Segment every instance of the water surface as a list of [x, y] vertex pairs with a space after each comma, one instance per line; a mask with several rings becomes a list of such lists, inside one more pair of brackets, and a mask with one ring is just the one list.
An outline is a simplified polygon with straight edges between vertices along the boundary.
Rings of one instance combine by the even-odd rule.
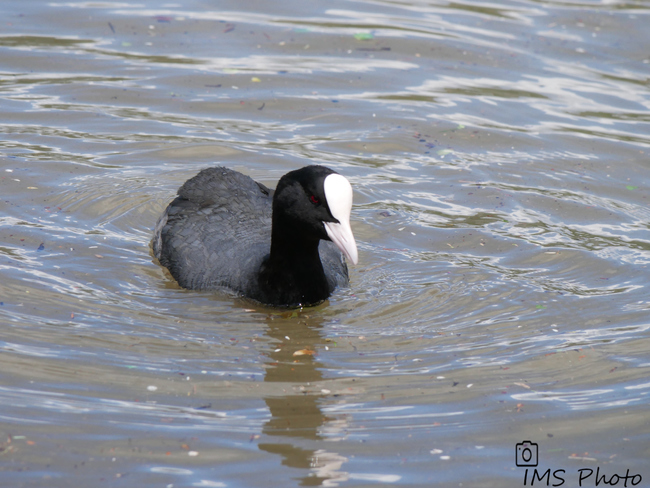
[[[539, 472], [563, 470], [564, 486], [578, 486], [579, 468], [595, 471], [581, 486], [595, 486], [595, 474], [640, 475], [644, 487], [650, 480], [650, 394], [649, 193], [650, 110], [649, 3], [580, 1], [424, 2], [349, 1], [317, 2], [189, 2], [161, 4], [145, 2], [3, 2], [0, 36], [0, 273], [0, 477], [11, 487], [78, 487], [459, 486], [486, 487], [523, 486], [525, 468], [515, 466], [515, 444], [527, 439], [539, 444]], [[353, 227], [360, 250], [360, 264], [351, 268], [352, 285], [318, 307], [285, 313], [225, 295], [182, 290], [151, 258], [149, 244], [157, 218], [183, 182], [206, 166], [223, 163], [272, 187], [284, 172], [312, 163], [324, 164], [347, 176], [355, 188]]]

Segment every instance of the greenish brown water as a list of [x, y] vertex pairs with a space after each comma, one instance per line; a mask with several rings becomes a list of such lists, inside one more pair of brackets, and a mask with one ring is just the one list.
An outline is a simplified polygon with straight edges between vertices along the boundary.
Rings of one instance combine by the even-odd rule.
[[[595, 471], [581, 486], [596, 486], [595, 475], [641, 476], [640, 487], [650, 484], [650, 369], [650, 209], [650, 104], [650, 2], [401, 2], [336, 0], [332, 2], [206, 2], [158, 3], [6, 1], [0, 5], [0, 194], [0, 485], [11, 487], [120, 487], [417, 486], [524, 487], [526, 468], [515, 466], [515, 444], [528, 439], [539, 444], [539, 474], [551, 469], [570, 487], [579, 486], [580, 469]], [[180, 185], [204, 167], [218, 163], [241, 171], [272, 187], [283, 173], [309, 163], [325, 164], [348, 177], [356, 191], [352, 225], [360, 249], [360, 264], [351, 268], [352, 285], [318, 307], [286, 314], [231, 297], [179, 289], [151, 259], [149, 245], [155, 222]]]

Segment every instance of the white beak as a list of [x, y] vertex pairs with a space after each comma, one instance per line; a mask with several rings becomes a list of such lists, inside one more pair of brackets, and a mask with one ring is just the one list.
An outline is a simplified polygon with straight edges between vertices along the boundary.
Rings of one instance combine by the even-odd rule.
[[327, 176], [324, 181], [324, 189], [325, 195], [328, 205], [333, 217], [337, 219], [340, 223], [327, 222], [323, 222], [328, 236], [351, 262], [356, 265], [358, 262], [358, 253], [356, 243], [350, 225], [350, 216], [352, 204], [352, 187], [346, 178], [338, 174], [334, 173]]

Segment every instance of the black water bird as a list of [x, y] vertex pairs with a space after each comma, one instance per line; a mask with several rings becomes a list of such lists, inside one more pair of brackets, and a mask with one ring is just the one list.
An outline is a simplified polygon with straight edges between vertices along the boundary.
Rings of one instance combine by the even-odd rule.
[[167, 268], [179, 285], [187, 289], [206, 290], [226, 289], [268, 305], [292, 307], [314, 305], [328, 298], [336, 287], [349, 285], [348, 271], [343, 255], [355, 265], [358, 260], [357, 248], [349, 222], [352, 203], [352, 187], [346, 178], [326, 167], [311, 165], [283, 175], [274, 191], [236, 171], [221, 167], [206, 168], [182, 185], [177, 196], [168, 206], [157, 223], [152, 244], [155, 257]]

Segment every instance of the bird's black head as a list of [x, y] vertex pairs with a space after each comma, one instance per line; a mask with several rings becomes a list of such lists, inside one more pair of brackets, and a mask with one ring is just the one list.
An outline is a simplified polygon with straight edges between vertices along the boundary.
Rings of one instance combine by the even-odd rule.
[[273, 225], [281, 227], [287, 238], [301, 240], [332, 240], [353, 263], [357, 263], [357, 249], [350, 227], [349, 220], [352, 202], [352, 189], [347, 179], [330, 169], [323, 166], [311, 165], [285, 174], [278, 183], [273, 200]]

